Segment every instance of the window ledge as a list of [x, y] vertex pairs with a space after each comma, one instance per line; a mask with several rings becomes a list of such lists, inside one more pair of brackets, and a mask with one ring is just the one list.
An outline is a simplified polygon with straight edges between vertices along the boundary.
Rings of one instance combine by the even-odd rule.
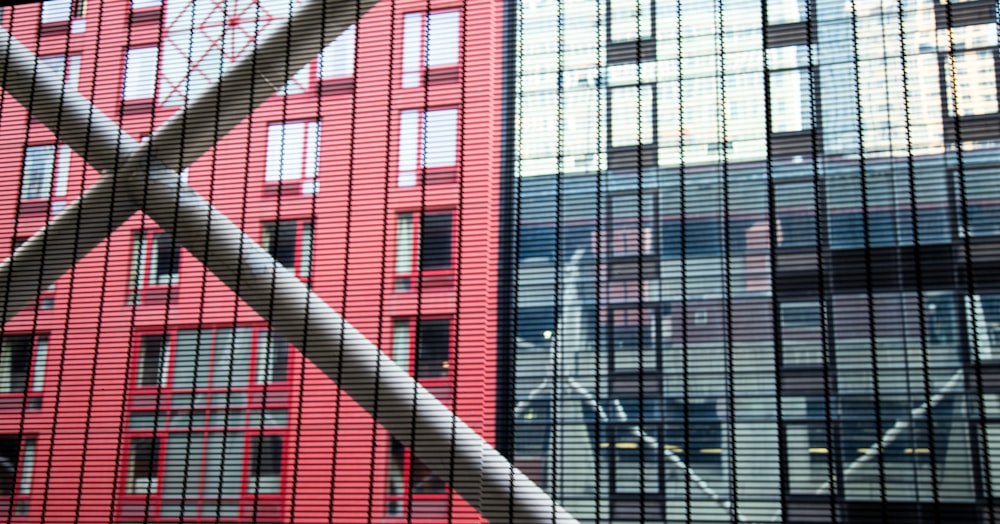
[[355, 78], [353, 77], [346, 77], [322, 79], [318, 81], [318, 91], [321, 96], [335, 95], [353, 93], [355, 89]]
[[319, 183], [317, 179], [310, 178], [300, 179], [282, 181], [269, 181], [265, 183], [264, 190], [264, 195], [272, 198], [295, 197], [311, 197], [319, 192]]
[[131, 302], [135, 307], [156, 306], [161, 306], [166, 305], [175, 301], [178, 293], [173, 290], [175, 285], [171, 285], [150, 287], [138, 290], [132, 290], [131, 295]]
[[162, 15], [162, 7], [151, 7], [132, 11], [130, 14], [130, 25], [151, 24], [157, 24], [160, 22]]

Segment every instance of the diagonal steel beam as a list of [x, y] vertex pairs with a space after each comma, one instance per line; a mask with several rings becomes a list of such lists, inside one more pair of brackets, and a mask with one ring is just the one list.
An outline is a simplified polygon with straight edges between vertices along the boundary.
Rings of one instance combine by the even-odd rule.
[[[84, 195], [0, 266], [0, 282], [9, 283], [3, 301], [4, 321], [37, 296], [37, 290], [53, 281], [140, 207], [184, 246], [342, 388], [439, 475], [450, 479], [455, 490], [492, 522], [576, 522], [562, 508], [354, 328], [224, 216], [178, 178], [176, 173], [199, 157], [375, 2], [328, 6], [319, 0], [302, 5], [285, 23], [267, 34], [254, 54], [241, 61], [210, 90], [174, 116], [144, 144], [137, 144], [108, 118], [77, 93], [64, 94], [55, 76], [37, 69], [33, 55], [0, 27], [0, 66], [6, 73], [3, 86], [104, 175]], [[55, 254], [55, 246], [76, 246]], [[22, 281], [34, 284], [20, 287], [11, 284]], [[121, 203], [123, 194], [132, 202]]]

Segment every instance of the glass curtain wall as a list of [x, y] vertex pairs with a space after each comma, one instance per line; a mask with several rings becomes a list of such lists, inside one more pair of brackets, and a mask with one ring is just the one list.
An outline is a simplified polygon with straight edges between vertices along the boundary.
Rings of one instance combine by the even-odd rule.
[[515, 5], [512, 169], [507, 173], [515, 246], [512, 261], [513, 455], [517, 464], [586, 522], [969, 522], [992, 516], [998, 383], [993, 316], [1000, 320], [993, 253], [1000, 247], [999, 208], [988, 180], [1000, 158], [997, 97], [995, 1], [897, 0], [522, 0]]

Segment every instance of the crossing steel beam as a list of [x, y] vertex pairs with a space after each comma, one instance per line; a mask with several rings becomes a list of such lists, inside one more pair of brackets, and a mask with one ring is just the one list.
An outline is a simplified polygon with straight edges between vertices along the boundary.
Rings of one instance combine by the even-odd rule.
[[66, 89], [54, 74], [37, 66], [37, 58], [8, 32], [0, 27], [0, 67], [4, 72], [1, 85], [103, 176], [0, 266], [0, 285], [7, 287], [0, 300], [4, 323], [37, 298], [39, 292], [59, 277], [138, 210], [143, 210], [284, 336], [438, 475], [449, 479], [453, 488], [491, 522], [572, 523], [576, 520], [337, 313], [206, 200], [179, 179], [178, 172], [190, 165], [319, 53], [321, 49], [375, 4], [375, 0], [344, 2], [307, 0], [283, 23], [266, 32], [254, 53], [242, 58], [214, 86], [192, 100], [141, 145], [75, 90]]

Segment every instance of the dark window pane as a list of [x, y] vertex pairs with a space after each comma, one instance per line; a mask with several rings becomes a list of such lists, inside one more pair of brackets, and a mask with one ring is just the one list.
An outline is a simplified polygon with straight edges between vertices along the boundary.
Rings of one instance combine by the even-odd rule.
[[23, 392], [27, 390], [34, 339], [33, 335], [23, 335], [5, 337], [0, 358], [0, 392]]
[[155, 480], [158, 476], [158, 443], [156, 438], [137, 438], [132, 440], [130, 455], [129, 491], [133, 493], [147, 493], [155, 490]]
[[446, 319], [438, 320], [419, 320], [417, 328], [417, 341], [415, 370], [418, 379], [447, 377], [449, 372], [449, 360], [450, 322]]
[[420, 240], [420, 265], [422, 270], [435, 269], [446, 269], [451, 267], [452, 225], [452, 212], [428, 214], [422, 217]]
[[275, 260], [290, 270], [295, 271], [297, 222], [292, 221], [288, 221], [269, 224], [265, 225], [265, 243], [269, 253], [275, 258]]
[[411, 453], [411, 493], [416, 494], [438, 494], [445, 493], [446, 487], [445, 482], [438, 476], [431, 471], [427, 466]]
[[153, 283], [170, 283], [175, 275], [179, 274], [179, 268], [180, 250], [170, 235], [166, 234], [156, 234], [154, 238], [156, 258], [153, 268]]
[[16, 437], [0, 438], [0, 497], [10, 497], [15, 493], [20, 451], [21, 439]]
[[276, 477], [280, 475], [282, 447], [282, 437], [275, 435], [264, 435], [253, 438], [252, 448], [253, 458], [251, 464], [251, 475], [258, 477]]
[[165, 353], [164, 349], [166, 337], [162, 335], [144, 335], [141, 341], [141, 352], [139, 366], [139, 373], [138, 384], [141, 386], [154, 386], [161, 385], [160, 380]]

